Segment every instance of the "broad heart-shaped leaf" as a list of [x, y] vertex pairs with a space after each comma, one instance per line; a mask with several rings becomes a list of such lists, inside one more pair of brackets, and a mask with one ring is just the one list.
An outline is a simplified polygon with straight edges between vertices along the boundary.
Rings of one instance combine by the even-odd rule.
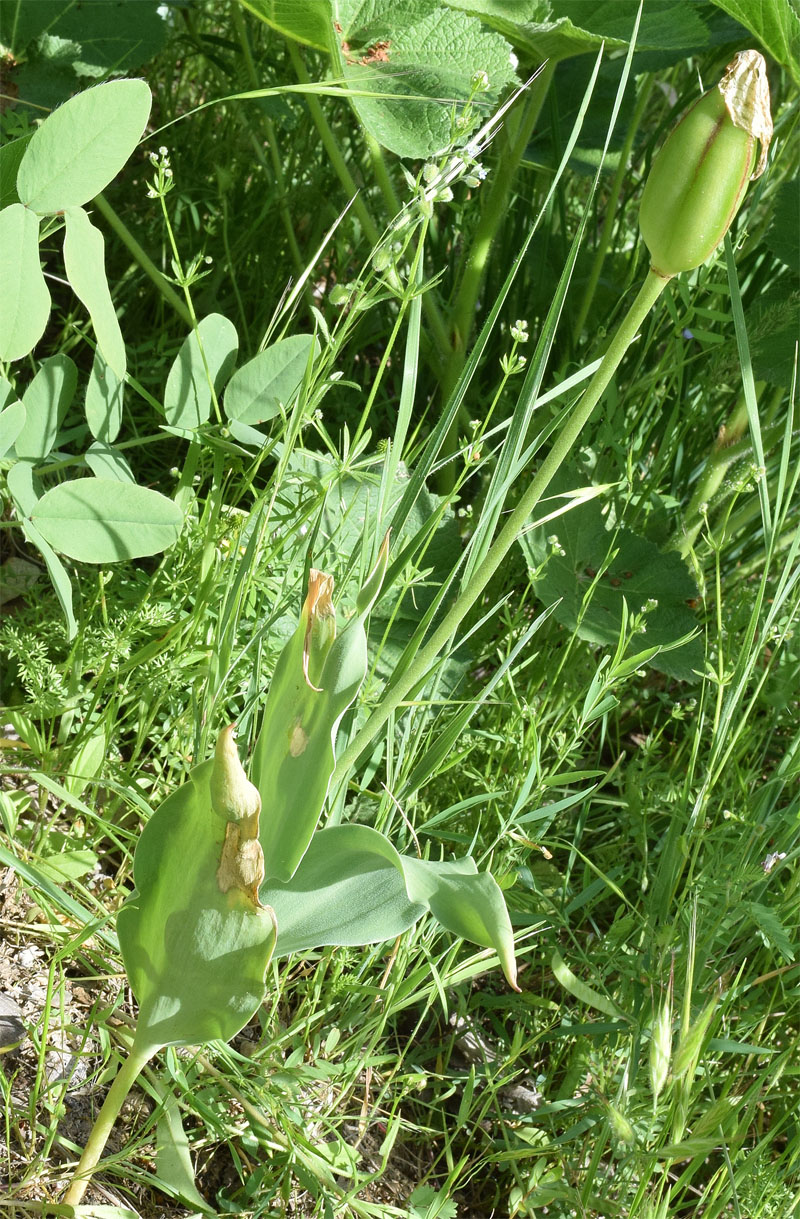
[[[379, 593], [388, 558], [388, 536], [375, 566], [357, 600], [357, 612], [331, 643], [332, 607], [325, 606], [322, 621], [315, 607], [323, 601], [312, 594], [312, 581], [298, 627], [281, 652], [273, 676], [252, 761], [251, 778], [262, 798], [262, 812], [259, 837], [264, 855], [266, 880], [289, 881], [308, 847], [320, 816], [334, 766], [334, 739], [340, 720], [355, 698], [368, 670], [365, 619]], [[319, 630], [326, 638], [317, 667], [314, 656], [314, 640]], [[329, 599], [332, 584], [324, 587]]]
[[[637, 634], [629, 648], [630, 655], [657, 645], [667, 646], [697, 629], [697, 620], [688, 603], [697, 596], [697, 588], [683, 560], [674, 552], [663, 553], [654, 544], [625, 529], [606, 531], [601, 506], [594, 498], [520, 538], [522, 548], [534, 573], [544, 563], [542, 571], [531, 578], [537, 597], [547, 604], [554, 604], [553, 613], [559, 622], [591, 643], [614, 647], [618, 644], [623, 618], [623, 602], [634, 615], [651, 599], [658, 603], [646, 616], [646, 634]], [[703, 646], [698, 637], [673, 650], [656, 653], [647, 663], [672, 677], [688, 681], [698, 680], [695, 671], [703, 669]], [[555, 535], [564, 553], [551, 554], [549, 539]], [[602, 575], [592, 590], [588, 606], [584, 600], [597, 574], [602, 569]], [[608, 554], [618, 552], [606, 568]]]
[[98, 348], [95, 353], [85, 395], [85, 409], [88, 426], [93, 436], [99, 441], [111, 443], [116, 439], [121, 425], [123, 404], [124, 384], [109, 367]]
[[0, 459], [2, 459], [14, 444], [25, 422], [25, 408], [22, 402], [17, 400], [9, 403], [0, 413]]
[[93, 198], [116, 177], [135, 149], [147, 123], [151, 105], [150, 89], [143, 80], [130, 79], [107, 82], [78, 94], [48, 116], [34, 134], [22, 158], [17, 177], [17, 191], [21, 202], [40, 215], [81, 206]]
[[266, 883], [260, 895], [275, 911], [278, 929], [277, 954], [283, 956], [326, 945], [360, 945], [393, 939], [414, 924], [424, 913], [430, 912], [445, 929], [476, 944], [495, 949], [510, 985], [517, 988], [513, 933], [502, 892], [489, 873], [479, 873], [472, 859], [437, 863], [400, 855], [383, 835], [366, 826], [347, 824], [318, 831], [291, 880], [284, 884]]
[[282, 407], [287, 408], [302, 384], [309, 362], [319, 355], [319, 343], [312, 335], [296, 335], [278, 341], [249, 361], [235, 372], [225, 390], [224, 408], [227, 418], [250, 426], [257, 425], [274, 417]]
[[212, 384], [215, 393], [221, 388], [233, 368], [238, 350], [238, 337], [233, 324], [221, 314], [210, 314], [199, 322], [197, 330], [192, 332], [184, 342], [170, 369], [164, 395], [164, 408], [167, 421], [171, 426], [187, 429], [196, 428], [207, 421], [211, 413], [213, 401]]
[[92, 223], [83, 208], [70, 208], [65, 211], [65, 236], [63, 250], [66, 274], [73, 290], [90, 314], [98, 346], [106, 363], [119, 381], [124, 380], [126, 369], [126, 356], [124, 342], [106, 278], [103, 235]]
[[[596, 51], [604, 44], [607, 52], [627, 47], [635, 23], [637, 6], [628, 0], [605, 0], [590, 4], [583, 0], [445, 0], [452, 7], [478, 15], [490, 26], [506, 37], [518, 53], [534, 63], [550, 60], [562, 60], [573, 56]], [[687, 0], [646, 0], [637, 37], [638, 50], [674, 51], [708, 44], [708, 28]]]
[[22, 399], [26, 413], [25, 423], [16, 441], [16, 453], [19, 458], [35, 461], [45, 458], [53, 447], [59, 429], [73, 398], [77, 384], [77, 367], [67, 355], [59, 354], [42, 360], [39, 370], [24, 393]]
[[438, 0], [333, 0], [337, 69], [353, 89], [352, 104], [367, 130], [379, 143], [402, 157], [421, 158], [433, 155], [448, 146], [453, 140], [453, 108], [470, 97], [476, 72], [487, 72], [491, 91], [484, 99], [491, 100], [516, 79], [510, 60], [510, 46], [499, 34], [485, 30], [477, 19], [443, 6]]
[[79, 561], [103, 564], [160, 553], [175, 542], [183, 526], [183, 515], [173, 501], [151, 489], [110, 479], [82, 478], [60, 484], [43, 495], [31, 515], [32, 523], [54, 549]]
[[[17, 60], [35, 57], [44, 36], [65, 45], [63, 57], [77, 76], [98, 78], [107, 74], [128, 72], [149, 60], [161, 49], [169, 27], [159, 14], [159, 0], [138, 0], [133, 4], [120, 4], [118, 0], [95, 0], [77, 5], [68, 0], [37, 0], [19, 5], [7, 34], [13, 39], [12, 51]], [[29, 93], [22, 94], [28, 101]]]
[[319, 50], [328, 50], [331, 27], [330, 5], [329, 0], [313, 0], [309, 3], [304, 0], [240, 0], [241, 4], [286, 37]]
[[21, 203], [14, 203], [0, 211], [0, 343], [0, 360], [10, 361], [22, 358], [32, 350], [43, 334], [50, 314], [51, 300], [40, 265], [38, 240], [39, 219]]
[[214, 761], [207, 761], [192, 770], [186, 782], [162, 803], [145, 826], [134, 855], [134, 892], [119, 911], [117, 929], [126, 970], [139, 1005], [137, 1040], [141, 1047], [204, 1043], [216, 1039], [229, 1040], [248, 1022], [262, 1001], [265, 991], [265, 976], [275, 943], [274, 923], [269, 911], [256, 908], [238, 888], [222, 893], [216, 879], [226, 833], [226, 821], [212, 810], [209, 783]]

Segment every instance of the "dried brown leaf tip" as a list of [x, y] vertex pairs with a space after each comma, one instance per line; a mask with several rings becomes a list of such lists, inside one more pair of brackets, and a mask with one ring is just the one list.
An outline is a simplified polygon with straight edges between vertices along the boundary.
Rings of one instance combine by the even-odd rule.
[[770, 94], [765, 61], [760, 52], [750, 49], [738, 53], [728, 66], [718, 86], [733, 124], [746, 131], [759, 142], [759, 155], [757, 164], [752, 174], [752, 179], [758, 178], [764, 171], [773, 130], [770, 102]]
[[336, 635], [336, 625], [335, 610], [332, 599], [334, 584], [334, 577], [312, 568], [309, 573], [308, 591], [303, 610], [306, 623], [303, 652], [303, 670], [306, 682], [313, 690], [318, 690], [317, 681], [327, 652]]

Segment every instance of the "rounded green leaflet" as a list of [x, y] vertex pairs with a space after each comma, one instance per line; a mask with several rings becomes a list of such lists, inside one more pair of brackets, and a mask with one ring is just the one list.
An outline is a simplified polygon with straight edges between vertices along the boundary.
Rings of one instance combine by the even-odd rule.
[[185, 783], [161, 804], [147, 824], [137, 846], [134, 859], [135, 891], [119, 911], [117, 929], [126, 970], [139, 1005], [137, 1044], [156, 1047], [174, 1044], [199, 1044], [216, 1039], [229, 1040], [248, 1022], [262, 1001], [265, 991], [265, 975], [275, 944], [275, 918], [267, 907], [256, 907], [248, 896], [234, 886], [223, 893], [218, 876], [229, 823], [212, 809], [211, 780], [215, 762], [209, 760], [194, 768]]
[[0, 211], [0, 337], [0, 360], [11, 361], [22, 358], [31, 351], [42, 336], [50, 314], [51, 300], [40, 265], [38, 240], [39, 219], [21, 203], [14, 203]]
[[183, 514], [173, 501], [151, 489], [113, 479], [83, 478], [66, 482], [48, 491], [37, 503], [31, 514], [34, 525], [55, 550], [79, 561], [94, 563], [107, 563], [159, 553], [175, 542], [183, 526]]
[[47, 214], [81, 206], [96, 196], [115, 178], [136, 148], [149, 118], [151, 103], [150, 89], [144, 81], [132, 79], [111, 81], [86, 90], [72, 98], [49, 115], [33, 135], [22, 157], [17, 176], [17, 192], [22, 203], [36, 213]]

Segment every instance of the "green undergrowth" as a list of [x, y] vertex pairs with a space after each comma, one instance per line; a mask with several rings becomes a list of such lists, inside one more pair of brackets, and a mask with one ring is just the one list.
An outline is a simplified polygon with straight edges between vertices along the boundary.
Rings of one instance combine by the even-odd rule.
[[[367, 681], [341, 723], [323, 825], [353, 821], [384, 832], [401, 854], [439, 861], [470, 856], [501, 885], [515, 934], [521, 993], [508, 989], [491, 950], [453, 940], [425, 918], [391, 944], [323, 949], [270, 964], [264, 1005], [232, 1043], [167, 1051], [148, 1065], [86, 1197], [98, 1214], [300, 1216], [784, 1219], [800, 1208], [798, 891], [800, 735], [800, 454], [796, 410], [797, 241], [790, 238], [798, 173], [796, 63], [770, 27], [743, 29], [732, 6], [687, 5], [683, 42], [646, 23], [644, 48], [625, 58], [637, 7], [622, 4], [613, 31], [553, 33], [547, 79], [517, 101], [485, 149], [444, 180], [451, 158], [510, 95], [469, 85], [447, 109], [448, 150], [396, 156], [404, 130], [344, 93], [365, 67], [278, 30], [281, 4], [254, 3], [172, 5], [142, 59], [122, 66], [148, 82], [154, 102], [143, 142], [91, 212], [106, 238], [105, 266], [128, 357], [125, 408], [117, 443], [137, 483], [180, 503], [185, 524], [172, 547], [111, 565], [65, 559], [76, 626], [72, 634], [37, 548], [22, 532], [13, 474], [3, 489], [2, 560], [32, 563], [37, 583], [2, 610], [0, 847], [4, 937], [0, 989], [24, 998], [28, 1039], [2, 1056], [4, 1214], [53, 1215], [136, 1018], [115, 935], [115, 914], [132, 886], [132, 852], [151, 813], [235, 721], [242, 760], [250, 758], [275, 661], [297, 624], [310, 566], [333, 575], [339, 623], [346, 623], [388, 528], [393, 528], [387, 580], [369, 619]], [[724, 250], [669, 284], [524, 532], [438, 657], [374, 732], [369, 725], [455, 602], [525, 490], [647, 273], [635, 210], [651, 157], [680, 112], [741, 47], [767, 52], [776, 131], [767, 175], [753, 185]], [[189, 434], [169, 425], [168, 376], [192, 327], [185, 315], [227, 317], [238, 333], [240, 366], [277, 341], [303, 335], [312, 357], [255, 439], [215, 414]], [[46, 355], [70, 355], [81, 387], [36, 475], [49, 486], [88, 474], [83, 399], [96, 344], [86, 311], [63, 280], [58, 228], [39, 245], [53, 306], [37, 352], [3, 368], [21, 392]], [[4, 139], [26, 134], [38, 114], [109, 70], [83, 74], [40, 34], [20, 51], [19, 104], [2, 115]], [[515, 46], [521, 83], [537, 65], [529, 33], [494, 6], [451, 3], [417, 8], [487, 13], [484, 33]], [[379, 45], [371, 6], [345, 5], [340, 16], [367, 23], [358, 56]], [[491, 227], [491, 251], [472, 298], [468, 255]], [[154, 283], [132, 239], [174, 290]], [[642, 16], [655, 20], [666, 8], [646, 0]], [[68, 1045], [63, 1071], [47, 1055]]]

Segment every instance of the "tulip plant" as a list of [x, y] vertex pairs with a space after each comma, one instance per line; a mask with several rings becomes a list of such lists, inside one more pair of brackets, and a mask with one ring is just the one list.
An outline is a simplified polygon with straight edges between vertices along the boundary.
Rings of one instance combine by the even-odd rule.
[[161, 804], [145, 827], [133, 858], [135, 889], [118, 914], [118, 934], [127, 973], [139, 1006], [135, 1038], [97, 1119], [64, 1202], [79, 1204], [126, 1094], [145, 1065], [162, 1047], [231, 1039], [255, 1014], [265, 995], [267, 969], [272, 958], [327, 945], [362, 945], [396, 938], [428, 911], [450, 932], [496, 952], [510, 986], [517, 988], [513, 935], [503, 895], [491, 875], [478, 872], [473, 859], [439, 862], [400, 855], [383, 835], [363, 825], [345, 824], [316, 831], [334, 768], [334, 742], [339, 722], [360, 688], [368, 669], [365, 620], [381, 589], [388, 558], [388, 535], [373, 569], [356, 599], [356, 613], [337, 635], [332, 577], [312, 568], [299, 624], [280, 656], [272, 679], [248, 780], [229, 726], [220, 733], [214, 757], [195, 767], [184, 784]]
[[451, 933], [494, 950], [510, 985], [517, 990], [513, 935], [502, 893], [490, 874], [478, 872], [472, 859], [443, 863], [400, 855], [385, 837], [369, 827], [349, 823], [316, 830], [330, 785], [344, 780], [361, 752], [410, 691], [417, 686], [498, 569], [581, 432], [652, 305], [674, 275], [702, 264], [720, 244], [739, 208], [749, 179], [763, 172], [772, 130], [765, 63], [756, 51], [737, 54], [720, 83], [701, 98], [676, 127], [655, 159], [642, 199], [640, 222], [652, 261], [647, 277], [585, 392], [482, 562], [475, 568], [460, 597], [338, 761], [333, 754], [337, 728], [363, 682], [367, 667], [366, 619], [379, 594], [387, 566], [388, 537], [356, 601], [356, 612], [337, 635], [331, 577], [313, 569], [299, 625], [281, 654], [270, 687], [248, 780], [229, 727], [220, 734], [214, 758], [200, 763], [156, 811], [143, 831], [134, 859], [135, 890], [118, 915], [118, 940], [140, 1012], [132, 1048], [109, 1092], [64, 1200], [78, 1205], [124, 1099], [143, 1066], [163, 1047], [232, 1038], [256, 1012], [264, 996], [270, 959], [322, 946], [376, 943], [401, 935], [428, 911]]

